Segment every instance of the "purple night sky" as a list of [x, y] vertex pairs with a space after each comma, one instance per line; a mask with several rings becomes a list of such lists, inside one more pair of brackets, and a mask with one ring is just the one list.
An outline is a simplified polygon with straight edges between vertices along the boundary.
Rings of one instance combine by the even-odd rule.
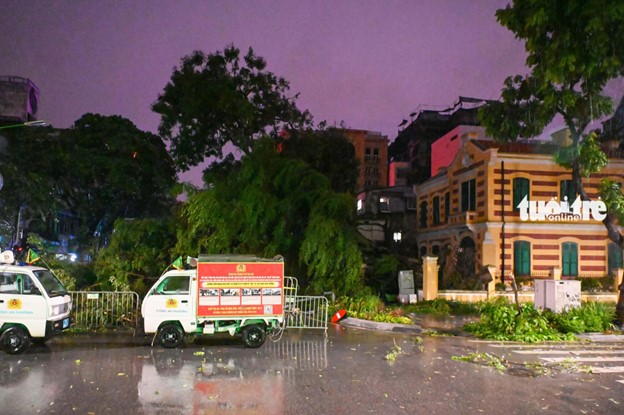
[[[250, 46], [267, 60], [269, 70], [290, 81], [292, 94], [300, 92], [298, 107], [310, 110], [316, 123], [326, 119], [331, 124], [344, 122], [347, 127], [380, 131], [392, 140], [396, 137], [398, 124], [420, 107], [439, 109], [452, 105], [461, 96], [498, 99], [505, 76], [526, 72], [524, 46], [496, 22], [495, 11], [507, 4], [507, 0], [314, 1], [310, 0], [251, 1], [65, 0], [3, 0], [0, 10], [0, 74], [28, 77], [42, 89], [38, 117], [60, 128], [69, 127], [85, 112], [124, 116], [131, 120], [141, 129], [156, 132], [159, 119], [149, 108], [169, 80], [173, 68], [181, 58], [196, 49], [211, 53], [231, 43], [245, 51]], [[181, 175], [184, 180], [196, 179], [197, 172]]]

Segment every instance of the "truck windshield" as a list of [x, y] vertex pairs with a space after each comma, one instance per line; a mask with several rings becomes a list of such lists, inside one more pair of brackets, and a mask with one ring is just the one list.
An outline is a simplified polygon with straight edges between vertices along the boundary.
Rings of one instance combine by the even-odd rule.
[[66, 295], [67, 291], [63, 284], [58, 280], [56, 276], [47, 270], [39, 270], [34, 272], [35, 276], [37, 277], [50, 297]]

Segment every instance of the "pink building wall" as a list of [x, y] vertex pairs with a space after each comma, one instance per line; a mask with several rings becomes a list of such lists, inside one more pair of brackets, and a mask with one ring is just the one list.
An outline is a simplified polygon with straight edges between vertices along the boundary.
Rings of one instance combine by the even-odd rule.
[[471, 126], [458, 126], [431, 144], [431, 177], [435, 176], [441, 168], [444, 168], [450, 165], [454, 159], [463, 141], [467, 139], [485, 139], [485, 130], [483, 127]]

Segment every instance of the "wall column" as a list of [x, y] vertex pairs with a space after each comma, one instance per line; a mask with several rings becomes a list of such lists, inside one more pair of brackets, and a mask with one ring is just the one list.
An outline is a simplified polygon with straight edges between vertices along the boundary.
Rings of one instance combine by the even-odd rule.
[[553, 267], [550, 272], [550, 274], [549, 276], [554, 280], [561, 280], [562, 274], [562, 269], [559, 267]]
[[427, 301], [436, 299], [438, 294], [438, 272], [437, 257], [424, 256], [422, 257], [423, 265], [422, 263], [423, 271], [423, 299]]

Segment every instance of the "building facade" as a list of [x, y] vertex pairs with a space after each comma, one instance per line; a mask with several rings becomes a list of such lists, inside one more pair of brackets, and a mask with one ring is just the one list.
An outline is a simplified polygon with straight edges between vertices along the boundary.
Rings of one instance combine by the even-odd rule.
[[[564, 215], [535, 215], [539, 205], [550, 208], [550, 213], [557, 213], [557, 206], [571, 206], [577, 198], [570, 171], [554, 163], [552, 156], [557, 147], [553, 142], [524, 142], [500, 144], [486, 138], [480, 127], [457, 127], [432, 147], [432, 170], [435, 176], [415, 187], [417, 198], [418, 247], [420, 255], [438, 255], [443, 263], [446, 252], [474, 251], [474, 268], [494, 264], [499, 274], [535, 277], [548, 277], [556, 267], [560, 270], [563, 277], [603, 277], [622, 265], [622, 253], [608, 238], [604, 224], [582, 205], [582, 216]], [[624, 160], [621, 154], [612, 154], [607, 168], [584, 180], [584, 187], [593, 201], [598, 201], [600, 181], [605, 178], [624, 182]], [[450, 163], [447, 153], [456, 149]]]
[[388, 138], [379, 132], [353, 129], [341, 129], [340, 131], [345, 134], [354, 147], [355, 151], [355, 156], [359, 163], [359, 172], [356, 191], [361, 192], [367, 190], [386, 187], [388, 184]]

